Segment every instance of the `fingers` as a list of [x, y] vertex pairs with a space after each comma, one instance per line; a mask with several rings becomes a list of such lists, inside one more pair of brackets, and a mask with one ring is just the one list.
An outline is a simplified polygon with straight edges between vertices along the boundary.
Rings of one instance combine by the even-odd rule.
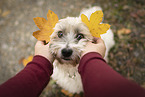
[[39, 45], [44, 45], [44, 43], [45, 42], [41, 41], [38, 40], [36, 44]]
[[49, 46], [50, 42], [49, 41], [46, 45], [44, 41], [38, 41], [40, 40], [37, 41], [35, 46]]
[[93, 37], [93, 41], [96, 41], [100, 38], [95, 37]]
[[96, 44], [100, 43], [104, 43], [104, 42], [101, 38], [93, 37], [93, 39], [92, 43]]
[[103, 43], [104, 45], [104, 41], [100, 38], [98, 38], [97, 41], [97, 43]]
[[96, 44], [97, 42], [98, 37], [97, 39], [97, 37], [93, 37], [92, 43]]

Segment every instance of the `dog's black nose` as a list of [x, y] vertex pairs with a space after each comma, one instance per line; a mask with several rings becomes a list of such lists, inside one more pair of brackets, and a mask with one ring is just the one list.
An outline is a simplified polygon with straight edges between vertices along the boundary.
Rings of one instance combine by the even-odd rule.
[[64, 57], [70, 57], [72, 55], [73, 51], [70, 49], [64, 48], [64, 50], [63, 48], [61, 52]]

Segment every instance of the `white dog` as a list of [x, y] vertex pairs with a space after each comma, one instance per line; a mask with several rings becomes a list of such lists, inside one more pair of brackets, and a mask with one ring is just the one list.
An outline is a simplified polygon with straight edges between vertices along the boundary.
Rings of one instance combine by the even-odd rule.
[[[50, 52], [54, 55], [56, 59], [54, 62], [54, 68], [52, 77], [56, 82], [59, 85], [64, 89], [70, 92], [71, 93], [78, 93], [83, 92], [83, 89], [80, 75], [78, 72], [78, 66], [80, 59], [81, 52], [82, 52], [87, 42], [88, 41], [93, 39], [93, 38], [87, 26], [82, 22], [80, 17], [67, 17], [67, 18], [59, 20], [59, 22], [55, 25], [53, 34], [51, 36]], [[101, 35], [101, 37], [104, 41], [106, 46], [106, 53], [105, 58], [107, 62], [107, 56], [110, 49], [114, 44], [113, 34], [111, 30], [109, 29], [107, 32], [107, 33]], [[94, 7], [92, 8], [86, 9], [81, 12], [81, 14], [85, 14], [89, 19], [90, 17], [90, 15], [94, 12], [102, 9], [99, 7]]]

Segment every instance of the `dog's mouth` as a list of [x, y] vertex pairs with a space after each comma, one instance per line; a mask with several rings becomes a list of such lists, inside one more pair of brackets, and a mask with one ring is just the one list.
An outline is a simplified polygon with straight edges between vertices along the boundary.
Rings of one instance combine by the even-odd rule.
[[56, 58], [60, 64], [68, 64], [76, 66], [79, 62], [79, 58], [75, 60], [71, 57], [66, 57], [62, 56], [60, 57], [56, 57]]
[[70, 58], [63, 57], [62, 59], [68, 61], [70, 61], [72, 59]]

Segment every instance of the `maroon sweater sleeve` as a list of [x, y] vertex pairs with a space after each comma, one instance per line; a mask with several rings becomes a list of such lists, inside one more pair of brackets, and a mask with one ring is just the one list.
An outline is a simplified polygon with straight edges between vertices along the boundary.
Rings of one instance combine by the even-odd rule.
[[83, 85], [85, 96], [86, 97], [145, 97], [145, 90], [141, 87], [135, 83], [128, 80], [123, 77], [118, 73], [112, 69], [98, 53], [92, 52], [90, 53], [86, 53], [88, 54], [84, 55], [80, 61], [79, 67], [78, 67], [80, 75], [81, 75]]
[[50, 75], [52, 74], [52, 69], [53, 71], [52, 65], [47, 59], [41, 56], [37, 55], [38, 56], [34, 56], [33, 60], [29, 63], [27, 65], [24, 69], [12, 78], [7, 81], [1, 85], [0, 86], [0, 97], [38, 97], [42, 91], [46, 86], [48, 83], [50, 79]]

